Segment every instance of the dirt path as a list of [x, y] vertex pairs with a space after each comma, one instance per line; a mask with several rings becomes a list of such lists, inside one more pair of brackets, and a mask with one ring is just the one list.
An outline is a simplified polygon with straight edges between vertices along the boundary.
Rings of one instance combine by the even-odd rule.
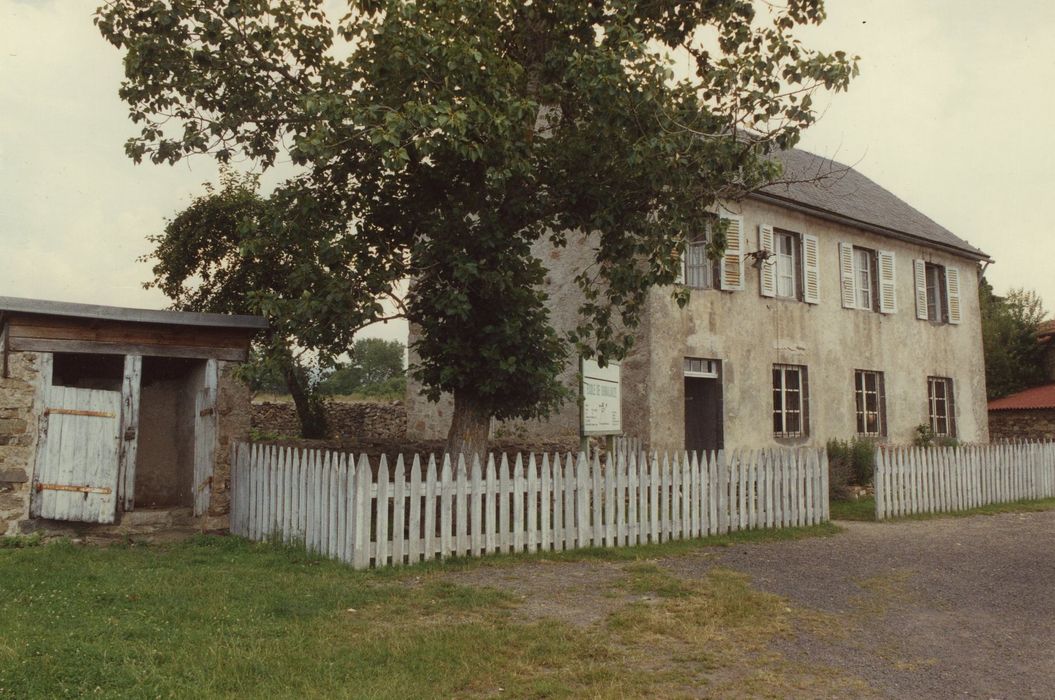
[[[863, 681], [874, 695], [897, 698], [995, 698], [1052, 697], [1055, 685], [1055, 511], [882, 524], [842, 523], [847, 532], [831, 537], [717, 548], [654, 562], [676, 580], [693, 584], [704, 580], [715, 567], [745, 573], [756, 590], [781, 596], [803, 613], [789, 633], [772, 638], [769, 646], [782, 659], [775, 672], [791, 663], [812, 669], [829, 669], [843, 677]], [[544, 616], [582, 627], [602, 627], [610, 617], [650, 596], [621, 592], [617, 585], [635, 565], [626, 562], [537, 562], [475, 569], [451, 576], [461, 583], [492, 586], [514, 592], [524, 615], [533, 619]], [[781, 686], [780, 695], [801, 697], [822, 695], [845, 696], [845, 686], [820, 693]]]

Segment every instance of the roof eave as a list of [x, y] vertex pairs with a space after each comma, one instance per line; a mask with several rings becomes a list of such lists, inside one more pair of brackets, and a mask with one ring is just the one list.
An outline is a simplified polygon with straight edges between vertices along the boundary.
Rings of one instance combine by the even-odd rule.
[[255, 332], [268, 328], [268, 321], [261, 316], [169, 311], [131, 308], [0, 296], [0, 314], [20, 313], [24, 314], [88, 318], [138, 323], [146, 323], [236, 329]]
[[747, 197], [798, 211], [830, 221], [863, 229], [881, 235], [916, 244], [939, 249], [949, 253], [975, 261], [990, 263], [996, 262], [988, 254], [976, 249], [965, 249], [937, 242], [909, 233], [846, 216], [829, 210], [802, 203], [796, 200], [765, 192], [752, 192]]

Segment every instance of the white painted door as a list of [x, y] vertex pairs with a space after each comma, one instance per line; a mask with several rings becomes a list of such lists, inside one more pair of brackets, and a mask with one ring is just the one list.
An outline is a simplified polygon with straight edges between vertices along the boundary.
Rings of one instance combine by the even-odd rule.
[[209, 360], [206, 364], [204, 386], [197, 393], [195, 405], [194, 458], [194, 515], [203, 515], [208, 511], [210, 500], [215, 457], [217, 416], [216, 415], [216, 397], [218, 381], [216, 360]]
[[120, 432], [121, 392], [57, 386], [45, 388], [46, 407], [38, 441], [38, 463], [33, 496], [33, 514], [48, 519], [106, 523], [114, 522], [116, 510]]

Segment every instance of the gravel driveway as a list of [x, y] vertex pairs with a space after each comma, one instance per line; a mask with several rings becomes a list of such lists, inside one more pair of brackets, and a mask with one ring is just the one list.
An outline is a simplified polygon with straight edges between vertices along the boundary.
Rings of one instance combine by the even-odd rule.
[[716, 563], [751, 575], [755, 588], [783, 595], [799, 605], [835, 614], [846, 629], [802, 634], [786, 645], [785, 653], [844, 670], [861, 678], [881, 694], [899, 698], [986, 698], [1055, 697], [1055, 511], [893, 523], [841, 523], [848, 531], [835, 537], [732, 547], [713, 560], [693, 556], [667, 560], [663, 564], [681, 576], [695, 576]]

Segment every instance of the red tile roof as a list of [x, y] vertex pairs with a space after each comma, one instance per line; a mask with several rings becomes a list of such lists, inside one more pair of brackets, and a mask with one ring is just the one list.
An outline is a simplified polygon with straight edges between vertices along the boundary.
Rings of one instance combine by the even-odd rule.
[[1044, 409], [1055, 409], [1055, 383], [1031, 388], [1009, 396], [989, 402], [988, 411], [1019, 410]]

